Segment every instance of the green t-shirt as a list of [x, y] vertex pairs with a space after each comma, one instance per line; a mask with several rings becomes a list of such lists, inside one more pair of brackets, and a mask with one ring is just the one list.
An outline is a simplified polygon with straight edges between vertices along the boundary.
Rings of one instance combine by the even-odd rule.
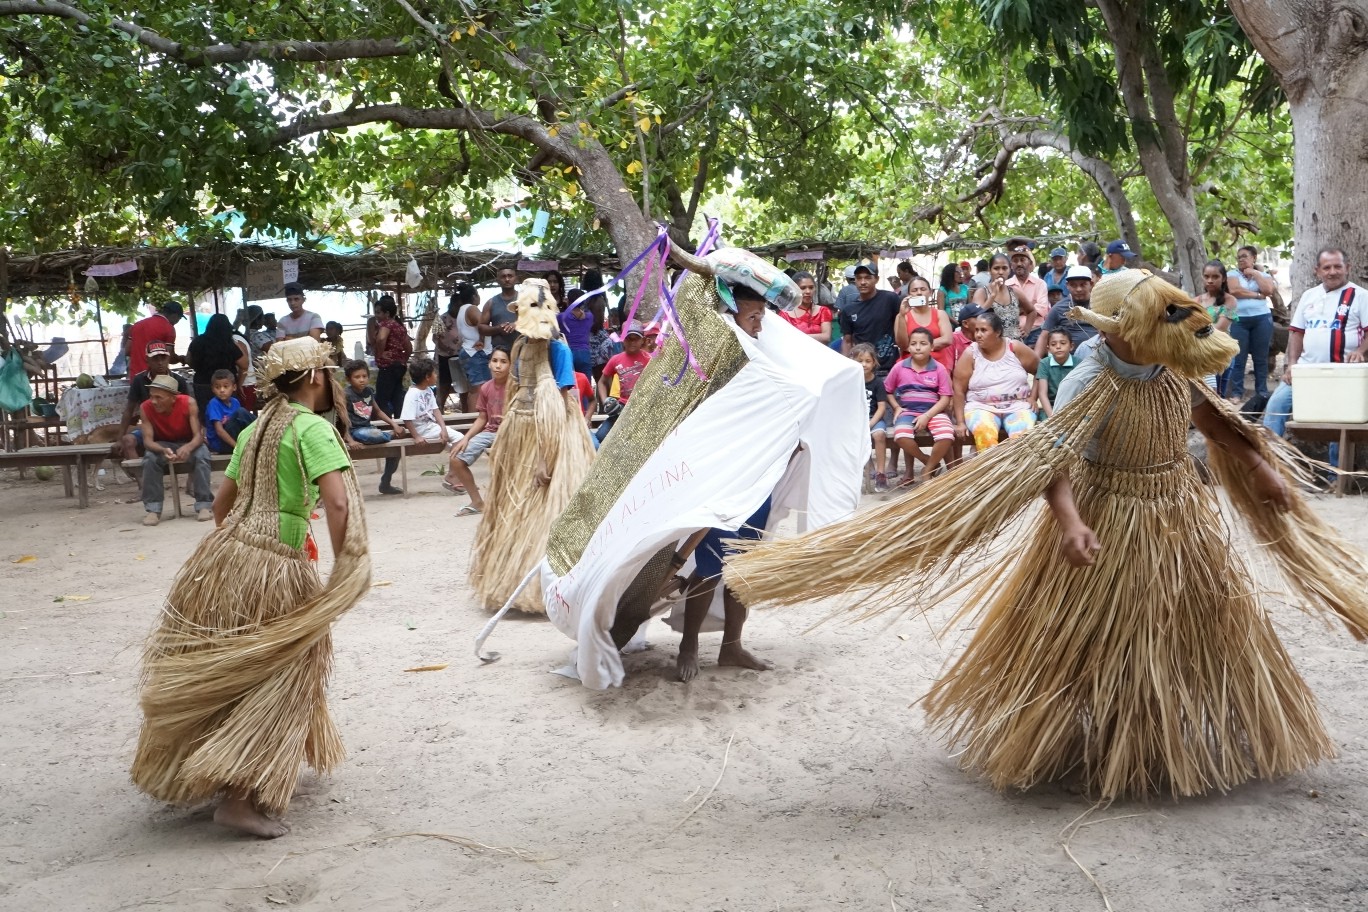
[[[280, 537], [283, 544], [302, 549], [307, 535], [310, 514], [319, 497], [319, 490], [315, 483], [318, 478], [331, 471], [351, 468], [351, 459], [331, 425], [323, 418], [310, 412], [305, 406], [292, 403], [291, 407], [300, 413], [284, 436], [277, 462]], [[225, 474], [236, 482], [239, 477], [241, 453], [260, 423], [250, 424], [240, 435]], [[301, 460], [305, 472], [301, 475]]]
[[1063, 364], [1056, 361], [1053, 355], [1047, 353], [1045, 357], [1040, 361], [1036, 376], [1036, 380], [1046, 380], [1048, 394], [1052, 407], [1056, 397], [1060, 383], [1076, 367], [1072, 353], [1068, 356]]

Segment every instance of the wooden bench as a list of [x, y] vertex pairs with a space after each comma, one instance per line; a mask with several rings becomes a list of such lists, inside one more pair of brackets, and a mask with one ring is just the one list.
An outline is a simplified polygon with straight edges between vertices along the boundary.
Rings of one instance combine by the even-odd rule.
[[[0, 452], [0, 467], [25, 468], [34, 468], [42, 466], [60, 467], [63, 473], [64, 491], [66, 497], [72, 497], [76, 486], [79, 490], [78, 506], [83, 509], [89, 506], [87, 468], [95, 466], [112, 455], [111, 444], [104, 443], [37, 447], [29, 447], [10, 452]], [[77, 485], [73, 485], [72, 469], [76, 469]]]
[[1337, 497], [1342, 497], [1344, 493], [1348, 474], [1354, 471], [1357, 443], [1368, 443], [1368, 424], [1326, 423], [1314, 423], [1289, 421], [1285, 429], [1291, 434], [1304, 441], [1313, 442], [1336, 443], [1339, 448], [1335, 492]]
[[[165, 466], [163, 474], [170, 474], [170, 489], [176, 517], [184, 516], [181, 500], [181, 492], [180, 479], [184, 475], [178, 471], [184, 464], [168, 462]], [[210, 459], [211, 471], [226, 469], [231, 459], [231, 454], [218, 454], [210, 453]], [[125, 469], [141, 471], [144, 463], [144, 458], [140, 457], [133, 459], [122, 460], [120, 464]]]

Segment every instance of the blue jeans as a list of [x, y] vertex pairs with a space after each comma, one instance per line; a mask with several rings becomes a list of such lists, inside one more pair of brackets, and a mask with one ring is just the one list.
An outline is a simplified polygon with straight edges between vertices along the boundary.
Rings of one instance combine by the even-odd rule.
[[1233, 398], [1244, 398], [1246, 359], [1252, 356], [1256, 395], [1268, 396], [1268, 357], [1273, 334], [1273, 321], [1270, 313], [1254, 317], [1240, 317], [1230, 326], [1229, 333], [1240, 345], [1240, 350], [1230, 366], [1226, 391], [1226, 395]]
[[[164, 494], [164, 473], [168, 464], [166, 453], [149, 451], [143, 457], [142, 496], [145, 512], [161, 514]], [[202, 444], [191, 452], [187, 462], [178, 465], [188, 468], [191, 480], [195, 512], [213, 507], [213, 496], [211, 485], [211, 468], [210, 453], [207, 447]], [[185, 442], [156, 441], [164, 447], [174, 450], [182, 446]]]
[[[1267, 402], [1262, 424], [1280, 438], [1285, 436], [1286, 426], [1291, 416], [1293, 401], [1293, 387], [1285, 382], [1275, 388]], [[1329, 443], [1327, 462], [1333, 465], [1338, 465], [1338, 443]]]
[[357, 426], [350, 429], [351, 436], [360, 444], [381, 444], [390, 442], [392, 435], [390, 431], [368, 426]]

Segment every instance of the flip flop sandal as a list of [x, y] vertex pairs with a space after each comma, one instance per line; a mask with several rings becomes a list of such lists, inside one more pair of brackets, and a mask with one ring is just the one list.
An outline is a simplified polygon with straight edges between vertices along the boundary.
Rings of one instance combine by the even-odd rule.
[[459, 517], [478, 515], [482, 513], [481, 509], [476, 508], [471, 505], [467, 505], [460, 510], [455, 516]]
[[444, 479], [441, 484], [444, 488], [457, 494], [465, 494], [466, 490], [463, 485], [453, 484]]

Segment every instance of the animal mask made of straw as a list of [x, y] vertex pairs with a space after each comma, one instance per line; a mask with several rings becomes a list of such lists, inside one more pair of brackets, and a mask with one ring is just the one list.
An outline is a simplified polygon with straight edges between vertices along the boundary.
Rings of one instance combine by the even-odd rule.
[[510, 308], [517, 313], [516, 330], [526, 338], [538, 340], [551, 340], [556, 334], [556, 321], [558, 310], [556, 300], [547, 283], [542, 280], [529, 280], [524, 282], [518, 298]]
[[1091, 309], [1074, 307], [1069, 314], [1071, 319], [1090, 324], [1105, 334], [1118, 337], [1128, 343], [1141, 362], [1162, 365], [1181, 375], [1194, 379], [1221, 372], [1238, 352], [1238, 344], [1226, 334], [1217, 331], [1205, 309], [1181, 289], [1146, 270], [1131, 269], [1106, 276], [1097, 283], [1091, 294]]

